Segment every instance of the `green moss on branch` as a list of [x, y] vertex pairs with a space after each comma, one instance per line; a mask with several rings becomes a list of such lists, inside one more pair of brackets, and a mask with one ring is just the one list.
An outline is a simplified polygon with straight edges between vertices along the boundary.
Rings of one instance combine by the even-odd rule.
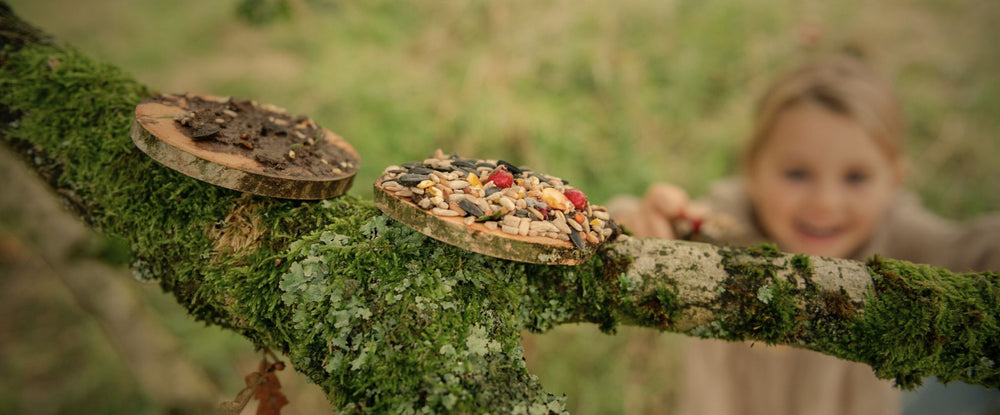
[[1000, 387], [1000, 306], [1000, 276], [996, 273], [953, 273], [934, 267], [875, 257], [867, 262], [874, 279], [874, 286], [866, 301], [863, 315], [854, 326], [855, 345], [848, 358], [869, 363], [879, 377], [896, 379], [897, 384], [906, 387], [918, 386], [922, 377], [934, 375], [944, 382], [957, 381]]

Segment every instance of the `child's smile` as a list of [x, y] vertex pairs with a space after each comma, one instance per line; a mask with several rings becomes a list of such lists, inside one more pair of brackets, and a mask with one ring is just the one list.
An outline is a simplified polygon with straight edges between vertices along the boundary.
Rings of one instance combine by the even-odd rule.
[[747, 171], [747, 184], [761, 227], [783, 250], [832, 257], [848, 257], [870, 238], [892, 199], [899, 182], [897, 163], [886, 156], [884, 152], [856, 121], [813, 103], [803, 103], [784, 110]]

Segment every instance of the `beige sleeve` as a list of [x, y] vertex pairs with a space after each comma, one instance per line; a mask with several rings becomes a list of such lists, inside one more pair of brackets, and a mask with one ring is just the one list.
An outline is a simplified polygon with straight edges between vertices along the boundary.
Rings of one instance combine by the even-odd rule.
[[993, 213], [968, 222], [959, 223], [942, 218], [928, 211], [911, 195], [904, 195], [894, 208], [888, 221], [888, 236], [881, 251], [885, 256], [939, 266], [958, 272], [971, 271], [1000, 271], [1000, 213]]

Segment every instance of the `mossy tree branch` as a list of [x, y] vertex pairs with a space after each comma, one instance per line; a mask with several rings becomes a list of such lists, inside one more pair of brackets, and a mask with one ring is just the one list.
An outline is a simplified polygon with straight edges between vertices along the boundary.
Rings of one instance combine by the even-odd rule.
[[[351, 196], [323, 202], [300, 202], [245, 195], [197, 181], [161, 166], [135, 148], [128, 136], [134, 106], [152, 93], [113, 67], [93, 61], [68, 48], [6, 41], [0, 60], [0, 110], [12, 120], [0, 127], [5, 143], [20, 153], [98, 232], [128, 242], [136, 274], [156, 280], [197, 318], [239, 332], [257, 344], [286, 352], [295, 367], [317, 381], [344, 412], [404, 411], [408, 409], [545, 413], [564, 409], [562, 399], [545, 392], [524, 366], [519, 339], [521, 329], [541, 331], [567, 322], [594, 322], [610, 332], [620, 323], [727, 339], [749, 339], [799, 346], [872, 365], [878, 375], [911, 387], [926, 375], [999, 387], [1000, 282], [996, 273], [961, 274], [879, 258], [864, 264], [781, 254], [768, 247], [738, 249], [669, 241], [639, 240], [613, 245], [585, 264], [573, 267], [529, 265], [488, 258], [431, 240], [386, 218], [370, 202]], [[12, 18], [4, 15], [0, 32], [6, 37]]]

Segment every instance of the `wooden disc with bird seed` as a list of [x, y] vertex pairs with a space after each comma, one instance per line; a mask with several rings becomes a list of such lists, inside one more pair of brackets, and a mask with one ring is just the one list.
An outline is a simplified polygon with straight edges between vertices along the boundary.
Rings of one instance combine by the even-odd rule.
[[310, 200], [331, 198], [341, 195], [349, 189], [360, 166], [360, 157], [350, 144], [340, 136], [318, 125], [307, 117], [289, 115], [283, 109], [270, 105], [262, 105], [250, 100], [204, 95], [185, 94], [181, 95], [161, 95], [148, 99], [137, 106], [131, 132], [132, 141], [145, 153], [166, 166], [197, 179], [234, 190], [277, 198]]
[[432, 238], [481, 254], [527, 263], [574, 265], [588, 260], [601, 244], [621, 237], [621, 228], [612, 221], [604, 207], [589, 204], [585, 195], [557, 177], [534, 172], [523, 166], [518, 167], [501, 160], [482, 160], [462, 158], [456, 155], [445, 156], [439, 150], [431, 159], [387, 167], [374, 186], [375, 204], [389, 216]]

